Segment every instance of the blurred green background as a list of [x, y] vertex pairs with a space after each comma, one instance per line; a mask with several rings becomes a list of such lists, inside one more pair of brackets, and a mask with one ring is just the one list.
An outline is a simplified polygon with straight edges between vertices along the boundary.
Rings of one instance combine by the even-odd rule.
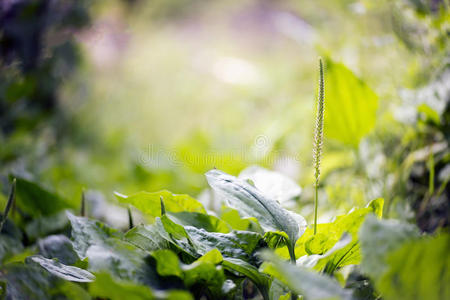
[[207, 186], [203, 174], [214, 166], [236, 176], [246, 167], [257, 164], [289, 176], [303, 189], [295, 204], [297, 210], [310, 218], [313, 207], [312, 141], [319, 55], [325, 59], [326, 73], [325, 147], [322, 162], [320, 216], [324, 221], [355, 206], [363, 206], [376, 197], [386, 198], [386, 215], [416, 221], [425, 232], [448, 225], [449, 212], [447, 183], [450, 177], [449, 128], [450, 75], [449, 68], [449, 5], [447, 0], [313, 1], [226, 1], [169, 0], [51, 1], [16, 0], [2, 2], [0, 27], [0, 170], [2, 195], [7, 195], [10, 174], [38, 182], [61, 195], [75, 206], [79, 205], [82, 188], [98, 190], [113, 201], [113, 191], [129, 194], [142, 190], [153, 191], [164, 189], [197, 197]]

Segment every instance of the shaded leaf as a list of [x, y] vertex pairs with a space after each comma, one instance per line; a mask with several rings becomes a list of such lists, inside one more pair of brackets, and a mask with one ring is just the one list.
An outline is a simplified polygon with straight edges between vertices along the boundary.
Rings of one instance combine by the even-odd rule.
[[80, 300], [86, 300], [90, 298], [86, 291], [75, 283], [63, 280], [51, 274], [36, 264], [11, 263], [2, 267], [0, 270], [0, 281], [6, 281], [6, 299], [24, 300], [35, 299], [59, 299], [57, 298]]
[[116, 278], [144, 283], [156, 288], [160, 287], [164, 283], [159, 280], [155, 269], [147, 263], [146, 258], [148, 254], [136, 246], [121, 239], [122, 235], [116, 231], [99, 222], [96, 222], [83, 217], [78, 217], [68, 214], [72, 227], [72, 235], [74, 248], [78, 255], [82, 259], [88, 259], [89, 263], [88, 270], [92, 272], [99, 272], [108, 271]]
[[265, 300], [268, 294], [270, 278], [266, 274], [260, 273], [256, 267], [240, 259], [232, 258], [225, 258], [223, 262], [223, 266], [225, 269], [240, 273], [248, 278], [253, 281], [253, 283], [257, 286]]
[[54, 214], [33, 218], [33, 220], [26, 224], [25, 231], [28, 237], [32, 240], [51, 234], [62, 232], [64, 230], [69, 227], [69, 221], [65, 211], [61, 211]]
[[17, 207], [32, 216], [49, 215], [56, 213], [64, 209], [73, 208], [73, 205], [66, 200], [35, 183], [22, 178], [17, 178], [16, 198]]
[[64, 264], [72, 265], [78, 260], [78, 256], [73, 247], [72, 243], [69, 238], [63, 235], [50, 235], [45, 238], [38, 241], [38, 246], [40, 254], [47, 258], [55, 258]]
[[20, 252], [23, 251], [23, 246], [21, 241], [6, 235], [0, 234], [0, 262], [2, 262], [15, 254]]
[[124, 299], [135, 300], [148, 299], [148, 300], [156, 298], [152, 290], [147, 286], [137, 284], [132, 282], [114, 279], [110, 275], [106, 273], [97, 273], [95, 281], [89, 285], [89, 291], [92, 297], [101, 298], [113, 300], [120, 300]]

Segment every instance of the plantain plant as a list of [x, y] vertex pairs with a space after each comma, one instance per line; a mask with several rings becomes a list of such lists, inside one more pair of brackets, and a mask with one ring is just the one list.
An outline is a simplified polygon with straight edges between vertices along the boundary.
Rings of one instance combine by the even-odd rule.
[[323, 142], [324, 124], [324, 69], [322, 60], [320, 57], [319, 62], [319, 85], [317, 101], [317, 107], [315, 127], [314, 142], [313, 155], [314, 169], [315, 183], [314, 216], [314, 234], [318, 233], [317, 232], [317, 226], [318, 204], [318, 194], [320, 175], [320, 166], [322, 151]]

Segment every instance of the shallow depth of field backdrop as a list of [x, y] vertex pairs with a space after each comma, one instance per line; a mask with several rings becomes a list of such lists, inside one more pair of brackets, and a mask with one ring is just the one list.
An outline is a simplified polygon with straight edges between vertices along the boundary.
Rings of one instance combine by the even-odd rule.
[[[0, 209], [5, 208], [13, 178], [19, 178], [15, 215], [10, 215], [29, 236], [33, 220], [45, 214], [19, 201], [30, 200], [45, 206], [54, 204], [35, 200], [41, 190], [21, 192], [20, 188], [34, 183], [63, 199], [69, 209], [78, 214], [84, 189], [87, 214], [123, 231], [129, 226], [127, 207], [119, 204], [121, 195], [168, 190], [175, 194], [188, 194], [201, 202], [210, 213], [221, 216], [221, 200], [211, 192], [204, 174], [213, 167], [237, 177], [242, 171], [264, 177], [264, 170], [256, 169], [256, 165], [289, 177], [292, 182], [280, 175], [255, 180], [256, 187], [270, 194], [287, 191], [278, 198], [283, 206], [302, 215], [311, 227], [313, 222], [314, 196], [313, 142], [318, 82], [318, 58], [322, 57], [325, 67], [325, 108], [324, 141], [319, 192], [319, 223], [330, 222], [355, 207], [364, 207], [373, 199], [384, 198], [383, 218], [392, 218], [415, 225], [424, 233], [448, 232], [450, 160], [449, 141], [450, 62], [449, 57], [450, 8], [448, 0], [409, 0], [273, 1], [123, 0], [105, 1], [75, 0], [57, 1], [5, 0], [0, 2]], [[35, 253], [33, 238], [23, 237], [24, 254], [7, 255], [7, 246], [2, 245], [2, 264], [15, 262]], [[136, 225], [146, 217], [133, 207]], [[448, 262], [448, 251], [441, 259]]]

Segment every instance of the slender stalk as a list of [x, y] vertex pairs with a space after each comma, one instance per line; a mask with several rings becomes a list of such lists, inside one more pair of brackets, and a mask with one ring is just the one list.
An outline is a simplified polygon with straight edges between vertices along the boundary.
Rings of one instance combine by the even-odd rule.
[[164, 202], [163, 198], [164, 197], [160, 196], [160, 200], [161, 212], [161, 216], [164, 216], [166, 213]]
[[16, 180], [14, 177], [10, 192], [7, 204], [6, 205], [4, 212], [0, 221], [0, 232], [2, 231], [4, 223], [5, 223], [8, 216], [9, 212], [15, 201], [16, 187]]
[[127, 209], [128, 217], [129, 225], [129, 229], [132, 229], [134, 226], [133, 217], [132, 212], [130, 206], [128, 206]]
[[86, 204], [85, 191], [83, 187], [81, 201], [80, 216], [82, 217], [86, 217]]
[[319, 58], [319, 86], [317, 102], [316, 122], [315, 126], [314, 147], [313, 151], [313, 155], [315, 174], [315, 183], [314, 218], [314, 234], [318, 233], [317, 232], [317, 226], [318, 204], [318, 193], [320, 173], [320, 165], [322, 150], [323, 141], [324, 113], [324, 72], [323, 63], [321, 58]]

